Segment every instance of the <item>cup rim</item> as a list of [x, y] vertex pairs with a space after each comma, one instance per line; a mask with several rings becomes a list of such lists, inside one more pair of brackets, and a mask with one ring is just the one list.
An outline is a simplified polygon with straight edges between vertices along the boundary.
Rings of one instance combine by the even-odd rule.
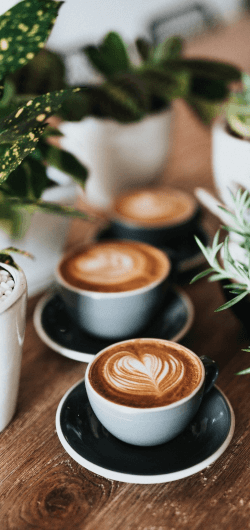
[[[91, 242], [90, 244], [85, 247], [83, 246], [79, 246], [73, 249], [64, 255], [60, 260], [56, 268], [55, 273], [56, 279], [60, 285], [69, 290], [81, 295], [87, 296], [91, 298], [97, 299], [108, 298], [123, 298], [143, 293], [151, 290], [157, 286], [163, 283], [170, 275], [172, 268], [172, 264], [170, 258], [167, 253], [160, 249], [148, 243], [140, 242], [130, 239], [132, 240], [125, 240], [133, 243], [145, 245], [153, 247], [158, 253], [162, 254], [168, 263], [168, 268], [162, 276], [158, 279], [142, 287], [130, 290], [125, 291], [107, 292], [91, 291], [86, 289], [82, 289], [78, 287], [72, 285], [64, 279], [60, 271], [61, 264], [67, 257], [72, 255], [78, 250], [86, 248], [90, 245], [98, 243], [98, 241]], [[107, 241], [116, 241], [116, 239], [111, 239]]]
[[[94, 394], [101, 400], [105, 403], [108, 403], [110, 407], [116, 411], [121, 409], [124, 412], [130, 413], [134, 414], [139, 412], [143, 414], [156, 411], [169, 410], [173, 409], [187, 402], [195, 396], [202, 387], [204, 383], [205, 379], [205, 368], [201, 360], [198, 355], [188, 348], [177, 343], [176, 342], [164, 339], [148, 338], [136, 338], [134, 339], [129, 339], [117, 342], [102, 349], [94, 358], [88, 365], [85, 374], [85, 378], [86, 390], [88, 386], [89, 386]], [[173, 344], [178, 347], [187, 351], [196, 357], [198, 360], [202, 370], [201, 379], [199, 383], [195, 389], [187, 396], [173, 403], [167, 405], [163, 405], [158, 407], [131, 407], [128, 405], [124, 405], [117, 403], [111, 401], [99, 394], [93, 387], [90, 382], [89, 377], [90, 368], [97, 358], [103, 354], [106, 351], [116, 345], [137, 341], [138, 340], [155, 341]]]

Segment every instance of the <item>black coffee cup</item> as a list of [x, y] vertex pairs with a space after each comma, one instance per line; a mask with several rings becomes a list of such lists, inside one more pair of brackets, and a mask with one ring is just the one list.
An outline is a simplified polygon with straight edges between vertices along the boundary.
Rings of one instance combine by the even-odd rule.
[[[199, 223], [201, 215], [201, 209], [193, 196], [183, 191], [171, 189], [149, 189], [134, 190], [118, 197], [115, 202], [113, 211], [111, 217], [111, 224], [110, 228], [113, 236], [118, 239], [129, 239], [143, 242], [160, 247], [170, 247], [177, 241], [194, 234]], [[120, 203], [125, 196], [125, 200], [136, 197], [137, 195], [143, 209], [143, 199], [145, 203], [145, 217], [147, 213], [145, 197], [151, 197], [161, 201], [161, 207], [165, 200], [169, 202], [169, 207], [171, 207], [171, 200], [176, 202], [176, 196], [180, 201], [182, 200], [188, 204], [186, 215], [180, 215], [177, 209], [172, 219], [168, 219], [166, 214], [166, 220], [161, 222], [157, 218], [157, 211], [155, 216], [156, 222], [153, 218], [151, 223], [148, 218], [145, 224], [140, 217], [136, 218], [136, 214], [132, 217], [126, 216], [120, 213], [116, 205]]]

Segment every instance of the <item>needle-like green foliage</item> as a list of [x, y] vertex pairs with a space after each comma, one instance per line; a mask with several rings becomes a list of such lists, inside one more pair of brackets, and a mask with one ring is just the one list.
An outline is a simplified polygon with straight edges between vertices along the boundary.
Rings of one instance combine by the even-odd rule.
[[[219, 243], [219, 230], [216, 234], [211, 247], [205, 247], [200, 240], [196, 237], [197, 243], [209, 264], [209, 268], [195, 276], [190, 283], [192, 283], [206, 276], [209, 276], [208, 280], [212, 282], [217, 281], [223, 281], [223, 287], [235, 296], [227, 302], [214, 311], [216, 312], [227, 309], [238, 303], [250, 293], [250, 225], [249, 221], [250, 203], [250, 194], [247, 190], [243, 191], [239, 189], [234, 197], [232, 194], [234, 205], [233, 212], [223, 207], [222, 209], [230, 215], [232, 222], [231, 226], [223, 226], [225, 230], [232, 232], [242, 237], [242, 241], [240, 245], [242, 249], [243, 255], [242, 259], [235, 259], [232, 255], [229, 249], [229, 236], [227, 236], [223, 242]], [[250, 373], [250, 368], [249, 368], [238, 373], [237, 375], [241, 375]], [[219, 261], [217, 257], [220, 251], [221, 253]], [[250, 351], [250, 348], [242, 351]], [[225, 282], [226, 279], [229, 283]]]

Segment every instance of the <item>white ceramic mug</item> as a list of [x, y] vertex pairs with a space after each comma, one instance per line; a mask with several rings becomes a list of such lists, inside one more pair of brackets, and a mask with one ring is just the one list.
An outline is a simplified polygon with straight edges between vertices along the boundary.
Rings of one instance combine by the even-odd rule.
[[200, 358], [188, 349], [173, 342], [161, 340], [161, 342], [171, 346], [184, 349], [197, 359], [201, 369], [201, 375], [200, 382], [188, 396], [180, 400], [165, 406], [146, 408], [139, 408], [123, 405], [104, 397], [93, 388], [89, 376], [92, 364], [100, 357], [113, 347], [119, 345], [123, 348], [136, 341], [152, 341], [159, 342], [159, 339], [132, 339], [129, 341], [123, 341], [108, 347], [99, 352], [98, 354], [88, 366], [86, 371], [85, 378], [86, 390], [91, 406], [99, 420], [107, 430], [119, 439], [128, 443], [141, 446], [149, 446], [158, 445], [166, 442], [174, 438], [183, 431], [194, 417], [201, 403], [203, 395], [211, 389], [218, 375], [218, 368], [215, 362], [204, 356]]
[[5, 302], [0, 302], [0, 431], [2, 431], [10, 422], [14, 414], [16, 407], [19, 386], [21, 362], [26, 320], [27, 292], [27, 285], [25, 275], [21, 269], [17, 269], [9, 265], [0, 263], [1, 267], [6, 270], [12, 275], [15, 285], [13, 292]]

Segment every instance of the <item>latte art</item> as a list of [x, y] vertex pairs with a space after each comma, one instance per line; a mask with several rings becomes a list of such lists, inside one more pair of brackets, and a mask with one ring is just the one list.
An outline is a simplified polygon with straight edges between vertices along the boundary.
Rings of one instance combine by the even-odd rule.
[[101, 292], [117, 292], [133, 290], [149, 285], [156, 281], [159, 281], [167, 277], [170, 270], [170, 263], [167, 257], [164, 253], [150, 245], [128, 241], [119, 241], [114, 240], [94, 244], [85, 249], [74, 254], [63, 260], [59, 267], [59, 271], [62, 277], [71, 285], [85, 290]]
[[128, 352], [124, 351], [110, 358], [104, 368], [104, 376], [108, 384], [115, 389], [126, 394], [140, 394], [144, 396], [162, 396], [167, 390], [171, 390], [182, 381], [184, 374], [184, 365], [182, 361], [175, 358], [170, 354], [167, 360], [162, 359], [153, 354], [145, 353], [140, 360]]
[[90, 366], [89, 377], [92, 387], [101, 395], [110, 401], [131, 407], [142, 408], [158, 407], [174, 403], [186, 397], [197, 387], [201, 380], [202, 374], [201, 364], [195, 355], [184, 347], [180, 345], [159, 339], [134, 339], [108, 347]]
[[194, 197], [183, 191], [175, 189], [167, 189], [144, 189], [128, 192], [117, 197], [114, 206], [114, 216], [118, 218], [120, 217], [122, 221], [126, 222], [134, 223], [139, 226], [169, 226], [187, 221], [195, 212], [197, 207]]

